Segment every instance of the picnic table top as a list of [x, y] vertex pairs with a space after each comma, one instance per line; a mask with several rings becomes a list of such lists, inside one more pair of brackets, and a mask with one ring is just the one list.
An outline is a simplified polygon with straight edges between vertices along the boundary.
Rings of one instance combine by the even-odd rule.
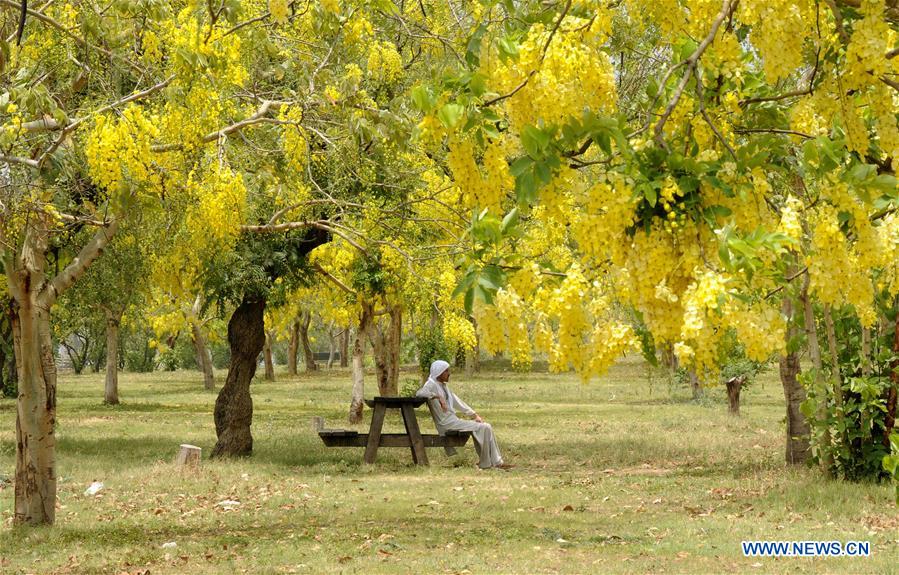
[[404, 405], [411, 405], [414, 407], [418, 407], [424, 404], [428, 400], [424, 398], [414, 397], [377, 396], [370, 400], [364, 400], [366, 405], [373, 408], [375, 404], [383, 404], [389, 407], [400, 407]]

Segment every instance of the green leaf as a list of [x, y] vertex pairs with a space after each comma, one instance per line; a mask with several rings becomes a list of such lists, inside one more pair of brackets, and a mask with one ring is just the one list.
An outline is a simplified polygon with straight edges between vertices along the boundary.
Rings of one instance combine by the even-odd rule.
[[516, 177], [516, 196], [519, 202], [525, 205], [533, 204], [537, 197], [537, 184], [534, 177], [533, 171], [528, 170]]
[[532, 169], [533, 161], [532, 157], [526, 156], [522, 156], [513, 161], [510, 167], [510, 172], [515, 178], [522, 174]]
[[464, 111], [464, 107], [458, 104], [451, 103], [449, 104], [445, 104], [438, 112], [438, 117], [445, 127], [452, 128], [456, 126]]
[[475, 68], [479, 65], [480, 61], [481, 41], [487, 29], [486, 24], [481, 23], [470, 38], [467, 44], [465, 58], [470, 67]]
[[519, 222], [519, 212], [517, 207], [511, 210], [502, 220], [501, 230], [505, 236], [512, 231]]
[[428, 113], [432, 111], [436, 104], [436, 98], [431, 90], [428, 86], [418, 86], [412, 89], [411, 95], [414, 106], [420, 111], [424, 113]]

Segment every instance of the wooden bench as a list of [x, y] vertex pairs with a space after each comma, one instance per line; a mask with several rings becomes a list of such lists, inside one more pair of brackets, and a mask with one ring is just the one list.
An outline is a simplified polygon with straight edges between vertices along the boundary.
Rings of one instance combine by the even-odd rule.
[[[335, 429], [320, 429], [318, 433], [324, 444], [329, 447], [367, 447], [369, 434], [351, 430]], [[466, 444], [471, 436], [471, 432], [462, 432], [450, 431], [444, 436], [436, 434], [421, 434], [425, 447], [460, 447]], [[381, 433], [379, 447], [412, 447], [411, 441], [406, 433]]]
[[[317, 431], [324, 444], [328, 447], [365, 447], [364, 463], [374, 463], [378, 448], [383, 447], [405, 447], [411, 450], [413, 462], [420, 465], [428, 465], [425, 447], [443, 447], [448, 454], [455, 454], [455, 448], [465, 445], [471, 435], [471, 432], [448, 432], [444, 435], [430, 434], [421, 434], [414, 409], [425, 403], [426, 399], [411, 397], [378, 397], [364, 401], [368, 406], [374, 408], [369, 433], [361, 433], [352, 430], [336, 429], [325, 429], [321, 418], [316, 418]], [[387, 408], [401, 409], [406, 433], [381, 433]]]

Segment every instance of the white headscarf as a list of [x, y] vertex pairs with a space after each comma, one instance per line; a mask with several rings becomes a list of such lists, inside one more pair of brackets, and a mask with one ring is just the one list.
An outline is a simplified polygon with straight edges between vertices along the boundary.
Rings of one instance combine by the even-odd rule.
[[430, 365], [429, 379], [436, 382], [438, 377], [444, 373], [450, 367], [449, 363], [443, 360], [436, 360]]

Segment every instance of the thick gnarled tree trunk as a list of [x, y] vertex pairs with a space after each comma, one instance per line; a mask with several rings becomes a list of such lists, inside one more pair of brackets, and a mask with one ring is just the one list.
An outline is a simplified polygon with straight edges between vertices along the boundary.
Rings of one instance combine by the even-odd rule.
[[228, 338], [231, 354], [231, 361], [226, 381], [218, 395], [214, 412], [215, 425], [218, 440], [212, 451], [211, 457], [230, 457], [251, 455], [253, 442], [250, 428], [252, 420], [253, 406], [250, 390], [250, 384], [255, 374], [258, 357], [265, 344], [264, 313], [266, 301], [246, 297], [233, 313], [228, 325]]

